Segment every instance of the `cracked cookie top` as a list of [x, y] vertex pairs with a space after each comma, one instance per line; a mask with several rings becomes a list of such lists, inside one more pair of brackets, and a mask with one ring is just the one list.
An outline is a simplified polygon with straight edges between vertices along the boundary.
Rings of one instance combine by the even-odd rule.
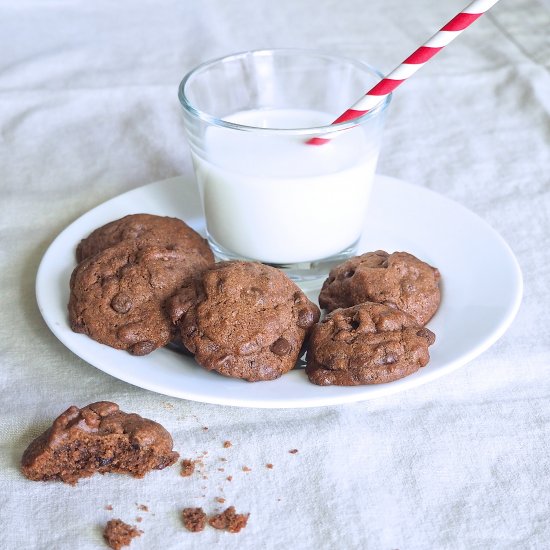
[[167, 310], [173, 322], [177, 324], [183, 343], [195, 356], [196, 361], [208, 370], [214, 370], [224, 375], [254, 381], [275, 379], [292, 369], [297, 360], [303, 343], [311, 328], [319, 320], [320, 313], [316, 305], [312, 303], [294, 282], [278, 269], [255, 262], [232, 261], [219, 263], [208, 269], [202, 277], [189, 282], [168, 301]]
[[76, 257], [79, 262], [103, 250], [123, 241], [130, 241], [160, 245], [175, 249], [181, 249], [201, 255], [210, 263], [214, 262], [213, 254], [206, 241], [195, 231], [180, 219], [141, 213], [129, 215], [106, 224], [96, 229], [86, 238], [80, 241], [76, 250]]

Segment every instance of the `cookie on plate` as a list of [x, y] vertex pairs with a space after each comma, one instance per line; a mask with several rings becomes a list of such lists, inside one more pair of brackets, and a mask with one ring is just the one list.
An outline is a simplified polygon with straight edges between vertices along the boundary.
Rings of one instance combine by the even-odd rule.
[[22, 473], [28, 478], [36, 481], [59, 480], [71, 484], [77, 483], [80, 478], [88, 477], [96, 473], [125, 473], [140, 478], [153, 469], [160, 470], [175, 463], [180, 455], [172, 450], [173, 444], [172, 438], [165, 428], [156, 422], [143, 418], [137, 414], [130, 414], [120, 411], [117, 404], [110, 402], [97, 402], [80, 409], [72, 405], [54, 421], [51, 427], [34, 440], [24, 452], [21, 465]]
[[167, 302], [167, 310], [178, 327], [182, 341], [195, 356], [196, 361], [208, 370], [214, 370], [224, 375], [252, 381], [269, 380], [277, 378], [294, 367], [304, 341], [313, 325], [319, 320], [320, 311], [293, 282], [280, 270], [263, 264], [252, 262], [233, 261], [219, 263], [208, 269], [202, 277], [188, 283]]
[[408, 376], [427, 364], [429, 360], [428, 347], [434, 343], [435, 335], [429, 330], [421, 325], [411, 316], [400, 310], [381, 304], [367, 302], [348, 308], [335, 310], [314, 327], [308, 345], [306, 372], [311, 382], [320, 385], [338, 385], [347, 386], [386, 383]]
[[78, 262], [96, 254], [101, 251], [123, 241], [138, 241], [142, 243], [157, 244], [170, 248], [186, 250], [198, 254], [211, 263], [214, 261], [213, 254], [205, 239], [180, 219], [141, 213], [129, 215], [106, 224], [93, 231], [90, 235], [79, 243], [76, 250], [76, 257]]
[[380, 250], [351, 258], [331, 270], [327, 279], [324, 283], [319, 298], [319, 302], [322, 308], [330, 312], [338, 308], [344, 308], [370, 301], [396, 307], [411, 315], [421, 324], [426, 324], [438, 309], [440, 301], [440, 274], [438, 270], [406, 252], [395, 252], [391, 254]]
[[135, 355], [145, 355], [157, 348], [166, 345], [173, 337], [173, 328], [164, 308], [165, 301], [189, 279], [199, 274], [212, 264], [199, 253], [193, 253], [164, 245], [151, 245], [128, 241], [123, 241], [84, 260], [73, 271], [70, 282], [70, 299], [68, 305], [70, 324], [73, 331], [86, 334], [96, 341], [118, 349], [124, 349]]

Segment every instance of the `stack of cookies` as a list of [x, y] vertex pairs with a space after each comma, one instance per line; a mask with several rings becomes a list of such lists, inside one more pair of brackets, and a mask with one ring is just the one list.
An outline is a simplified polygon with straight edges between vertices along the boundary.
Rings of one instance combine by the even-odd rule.
[[141, 356], [172, 342], [183, 344], [201, 366], [224, 375], [251, 381], [274, 380], [292, 369], [306, 346], [308, 350], [306, 372], [311, 382], [321, 385], [353, 385], [389, 382], [413, 373], [429, 361], [428, 347], [435, 342], [435, 335], [424, 326], [437, 310], [440, 300], [439, 271], [405, 252], [388, 253], [379, 251], [352, 258], [332, 270], [321, 291], [319, 303], [329, 314], [320, 321], [320, 309], [280, 270], [262, 263], [237, 261], [216, 263], [207, 242], [181, 220], [145, 214], [134, 214], [112, 222], [96, 230], [77, 246], [78, 264], [71, 276], [69, 310], [71, 328], [101, 343]]
[[164, 308], [165, 301], [190, 279], [199, 275], [214, 263], [214, 257], [207, 243], [201, 236], [179, 219], [142, 214], [134, 214], [112, 222], [97, 229], [79, 244], [76, 251], [78, 264], [72, 274], [70, 282], [69, 319], [73, 331], [86, 334], [97, 341], [117, 349], [126, 350], [135, 355], [144, 355], [169, 343], [175, 333]]
[[376, 251], [352, 258], [333, 269], [324, 283], [319, 298], [320, 305], [330, 313], [316, 326], [310, 339], [306, 371], [311, 382], [321, 385], [355, 385], [391, 382], [413, 373], [428, 363], [429, 359], [428, 347], [435, 342], [435, 335], [424, 326], [436, 312], [440, 302], [439, 271], [406, 252], [396, 252], [392, 254], [382, 251]]

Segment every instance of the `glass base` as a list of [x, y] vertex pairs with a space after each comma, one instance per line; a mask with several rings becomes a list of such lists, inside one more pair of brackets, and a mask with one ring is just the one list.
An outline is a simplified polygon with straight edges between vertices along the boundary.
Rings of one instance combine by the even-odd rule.
[[[292, 280], [297, 283], [322, 283], [322, 279], [326, 278], [331, 269], [351, 257], [357, 254], [358, 238], [354, 243], [342, 251], [329, 257], [309, 262], [289, 263], [284, 263], [280, 264], [274, 263], [261, 262], [281, 270]], [[249, 261], [261, 261], [256, 259], [241, 256], [234, 253], [223, 247], [208, 234], [207, 240], [217, 260], [222, 261], [238, 260]]]

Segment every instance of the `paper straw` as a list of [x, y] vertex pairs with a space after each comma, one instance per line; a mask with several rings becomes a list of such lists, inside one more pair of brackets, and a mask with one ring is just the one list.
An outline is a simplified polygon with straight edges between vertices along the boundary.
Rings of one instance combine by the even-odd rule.
[[[358, 101], [336, 119], [332, 124], [336, 124], [357, 118], [368, 112], [378, 105], [389, 94], [419, 70], [429, 60], [451, 42], [484, 13], [500, 0], [475, 0], [454, 17], [427, 41], [371, 89]], [[315, 137], [307, 141], [308, 144], [321, 145], [331, 140], [325, 138]]]

